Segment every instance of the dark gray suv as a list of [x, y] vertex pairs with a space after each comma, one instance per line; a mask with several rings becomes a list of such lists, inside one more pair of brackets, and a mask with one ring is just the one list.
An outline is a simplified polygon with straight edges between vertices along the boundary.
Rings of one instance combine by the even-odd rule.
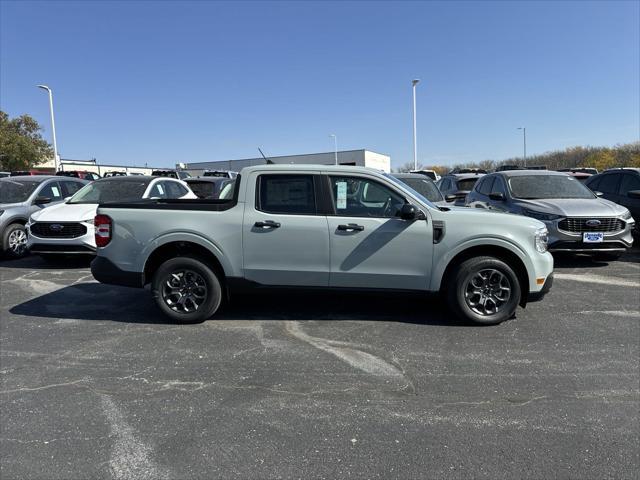
[[636, 227], [634, 231], [635, 235], [640, 237], [640, 168], [622, 168], [616, 169], [608, 170], [600, 174], [590, 177], [585, 183], [591, 190], [602, 193], [602, 197], [625, 207], [629, 210], [636, 221]]
[[31, 214], [49, 206], [63, 202], [66, 197], [70, 197], [81, 188], [90, 182], [70, 177], [42, 176], [17, 176], [13, 177], [0, 178], [0, 252], [7, 256], [16, 258], [22, 256], [26, 253], [27, 237], [25, 226]]

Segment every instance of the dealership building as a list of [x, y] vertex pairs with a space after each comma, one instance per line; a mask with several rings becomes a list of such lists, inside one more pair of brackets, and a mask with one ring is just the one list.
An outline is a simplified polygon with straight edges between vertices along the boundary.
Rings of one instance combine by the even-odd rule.
[[[265, 163], [284, 164], [327, 165], [334, 165], [336, 161], [336, 152], [327, 152], [325, 153], [318, 153], [282, 156], [270, 157], [265, 158], [261, 157], [246, 159], [227, 160], [178, 164], [177, 167], [187, 171], [194, 176], [202, 174], [205, 170], [226, 170], [239, 172], [243, 168], [256, 165], [264, 165]], [[361, 150], [337, 151], [337, 163], [341, 165], [362, 166], [369, 167], [389, 173], [391, 166], [391, 161], [389, 156], [363, 149]]]

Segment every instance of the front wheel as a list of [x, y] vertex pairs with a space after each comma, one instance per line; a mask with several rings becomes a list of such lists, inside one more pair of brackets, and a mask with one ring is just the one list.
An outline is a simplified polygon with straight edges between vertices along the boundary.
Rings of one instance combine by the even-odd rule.
[[15, 223], [8, 226], [5, 231], [2, 240], [2, 246], [6, 255], [11, 258], [19, 258], [23, 256], [27, 253], [27, 236], [25, 226]]
[[512, 317], [520, 301], [521, 293], [520, 283], [514, 271], [503, 261], [493, 257], [484, 256], [469, 259], [459, 264], [449, 277], [447, 284], [445, 285], [447, 302], [452, 311], [462, 318], [478, 323], [488, 325], [498, 324]]
[[214, 314], [220, 306], [222, 298], [222, 288], [219, 280], [215, 273], [201, 260], [190, 257], [179, 257], [165, 261], [154, 274], [152, 282], [152, 294], [160, 310], [174, 321], [180, 323], [196, 323], [203, 322]]

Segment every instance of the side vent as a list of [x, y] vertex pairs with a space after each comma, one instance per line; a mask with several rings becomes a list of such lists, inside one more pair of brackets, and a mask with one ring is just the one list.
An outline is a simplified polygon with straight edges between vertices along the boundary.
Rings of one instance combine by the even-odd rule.
[[432, 222], [433, 226], [433, 243], [436, 244], [440, 243], [444, 237], [446, 232], [445, 221], [435, 220]]

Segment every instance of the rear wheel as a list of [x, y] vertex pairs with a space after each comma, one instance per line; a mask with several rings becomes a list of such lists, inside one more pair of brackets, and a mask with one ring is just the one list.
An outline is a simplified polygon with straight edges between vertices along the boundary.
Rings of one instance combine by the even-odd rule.
[[500, 323], [512, 317], [520, 301], [521, 293], [520, 283], [514, 271], [503, 261], [493, 257], [484, 256], [469, 259], [461, 263], [449, 277], [446, 288], [448, 306], [460, 317], [477, 323], [489, 325]]
[[5, 254], [11, 258], [19, 258], [23, 256], [27, 253], [27, 237], [25, 227], [17, 222], [8, 226], [5, 230], [3, 237], [3, 242], [2, 244]]
[[202, 322], [212, 316], [219, 308], [222, 298], [222, 288], [219, 280], [215, 273], [204, 263], [198, 259], [190, 257], [178, 257], [166, 261], [158, 268], [153, 277], [152, 284], [152, 294], [158, 306], [162, 312], [174, 321], [181, 323], [195, 323]]

